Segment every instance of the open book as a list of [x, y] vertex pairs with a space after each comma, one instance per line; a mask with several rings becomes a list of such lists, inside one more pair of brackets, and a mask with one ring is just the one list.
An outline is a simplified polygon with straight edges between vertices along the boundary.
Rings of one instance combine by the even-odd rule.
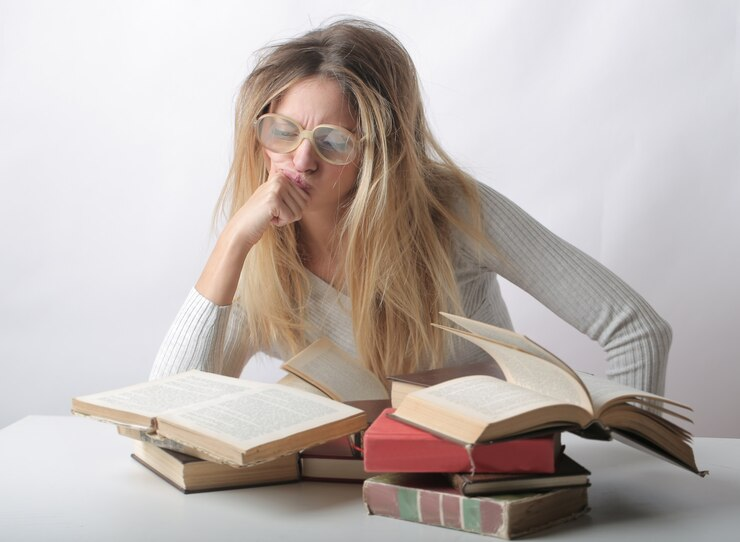
[[73, 399], [72, 409], [73, 413], [148, 432], [199, 451], [213, 461], [240, 466], [253, 465], [294, 453], [311, 446], [360, 431], [366, 427], [366, 415], [362, 410], [303, 391], [276, 384], [268, 384], [197, 371], [190, 371], [162, 379]]
[[555, 356], [523, 335], [469, 319], [442, 313], [465, 330], [437, 326], [474, 343], [492, 356], [504, 374], [505, 380], [486, 375], [470, 376], [451, 380], [408, 394], [398, 407], [394, 417], [451, 439], [470, 444], [503, 439], [544, 431], [567, 429], [592, 438], [610, 439], [612, 435], [654, 453], [699, 474], [691, 446], [691, 434], [668, 418], [688, 422], [692, 421], [677, 410], [692, 410], [688, 406], [654, 394], [641, 391], [589, 375], [577, 373]]
[[281, 368], [289, 373], [279, 383], [318, 394], [322, 394], [334, 400], [343, 402], [373, 400], [389, 400], [389, 394], [385, 386], [375, 375], [326, 337], [321, 337], [306, 348], [284, 363]]

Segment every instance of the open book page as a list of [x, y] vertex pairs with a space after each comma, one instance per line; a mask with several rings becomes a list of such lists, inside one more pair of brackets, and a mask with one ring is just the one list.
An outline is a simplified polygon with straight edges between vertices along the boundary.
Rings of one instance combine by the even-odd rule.
[[[499, 343], [503, 345], [532, 355], [543, 360], [550, 362], [572, 376], [574, 379], [579, 380], [578, 374], [568, 365], [559, 358], [546, 349], [527, 337], [510, 330], [498, 327], [493, 325], [462, 317], [441, 312], [440, 313], [473, 334]], [[445, 329], [450, 329], [443, 326], [436, 326]]]
[[440, 314], [472, 333], [510, 346], [522, 351], [552, 362], [558, 364], [563, 362], [551, 353], [526, 337], [510, 330], [489, 324], [456, 315], [440, 312]]
[[602, 420], [604, 426], [614, 429], [629, 429], [639, 432], [646, 438], [659, 442], [651, 436], [661, 433], [670, 434], [671, 439], [689, 442], [692, 434], [687, 430], [664, 417], [628, 403], [618, 403], [604, 413]]
[[468, 332], [442, 326], [438, 326], [445, 330], [460, 336], [474, 343], [488, 353], [497, 363], [506, 377], [506, 381], [553, 398], [562, 403], [575, 404], [589, 412], [593, 412], [591, 401], [588, 393], [579, 380], [575, 378], [555, 364], [549, 363], [536, 356], [527, 353], [501, 344]]
[[557, 399], [484, 375], [476, 375], [468, 377], [464, 377], [445, 382], [413, 393], [416, 397], [431, 397], [440, 403], [447, 402], [448, 406], [459, 410], [465, 409], [467, 415], [486, 423], [515, 416], [542, 407], [560, 404]]
[[684, 449], [678, 454], [669, 452], [659, 447], [650, 440], [642, 438], [638, 435], [632, 432], [615, 429], [612, 433], [613, 438], [629, 446], [664, 460], [667, 460], [679, 466], [687, 469], [703, 477], [710, 473], [705, 470], [699, 470], [696, 464], [692, 449], [688, 443], [682, 442], [679, 445]]
[[[75, 413], [105, 418], [115, 423], [125, 423], [139, 417], [138, 423], [132, 424], [149, 427], [151, 420], [166, 410], [180, 407], [241, 391], [242, 387], [239, 380], [214, 374], [198, 371], [189, 371], [161, 379], [114, 390], [76, 398], [73, 401], [73, 409]], [[133, 418], [125, 414], [134, 414]]]
[[624, 436], [640, 442], [648, 442], [669, 455], [690, 466], [693, 471], [697, 470], [690, 444], [691, 437], [689, 433], [664, 419], [650, 413], [629, 405], [622, 405], [615, 408], [625, 411], [619, 413], [617, 421], [611, 422], [611, 409], [605, 418], [612, 428], [614, 432], [619, 431]]
[[410, 393], [396, 410], [394, 416], [429, 430], [466, 443], [481, 442], [552, 427], [561, 427], [565, 425], [586, 425], [592, 420], [589, 412], [575, 405], [561, 403], [555, 399], [490, 376], [476, 375], [452, 380]]
[[329, 398], [329, 396], [313, 385], [302, 378], [291, 373], [288, 373], [281, 378], [277, 383], [281, 385], [284, 385], [294, 389], [297, 389], [323, 397]]
[[387, 389], [375, 375], [350, 357], [327, 338], [321, 338], [283, 364], [281, 368], [302, 378], [322, 391], [332, 398], [338, 401], [347, 401], [388, 399], [389, 395]]
[[364, 427], [365, 416], [363, 411], [313, 394], [278, 385], [244, 381], [248, 385], [240, 394], [228, 396], [166, 413], [158, 417], [160, 435], [170, 436], [166, 426], [176, 425], [198, 434], [209, 436], [214, 440], [228, 443], [237, 448], [246, 450], [347, 418], [360, 417], [357, 429]]
[[[693, 410], [689, 406], [652, 393], [642, 391], [614, 382], [585, 373], [580, 373], [581, 379], [589, 391], [593, 402], [596, 417], [600, 417], [605, 410], [616, 403], [622, 403], [627, 401], [638, 402], [650, 406], [649, 401], [654, 401], [658, 403], [673, 405], [690, 411]], [[665, 408], [658, 408], [681, 419], [688, 419]]]

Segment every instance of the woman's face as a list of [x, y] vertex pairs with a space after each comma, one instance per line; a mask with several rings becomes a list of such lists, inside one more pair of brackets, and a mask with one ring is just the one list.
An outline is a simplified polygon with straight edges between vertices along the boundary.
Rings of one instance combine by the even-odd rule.
[[[303, 212], [304, 216], [314, 213], [330, 213], [335, 217], [337, 208], [345, 201], [355, 185], [359, 169], [357, 164], [358, 159], [346, 165], [333, 165], [323, 160], [317, 153], [308, 139], [304, 139], [294, 151], [283, 154], [264, 149], [267, 164], [271, 173], [282, 173], [309, 193], [310, 199]], [[330, 124], [342, 127], [352, 132], [356, 132], [356, 123], [350, 107], [337, 81], [318, 77], [313, 77], [299, 82], [288, 89], [277, 103], [273, 104], [270, 111], [290, 118], [299, 123], [304, 129], [309, 130], [320, 124]]]

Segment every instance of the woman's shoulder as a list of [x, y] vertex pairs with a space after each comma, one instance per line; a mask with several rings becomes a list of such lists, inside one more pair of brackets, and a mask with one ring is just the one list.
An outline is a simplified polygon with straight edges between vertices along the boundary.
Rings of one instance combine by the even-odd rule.
[[472, 179], [472, 182], [475, 187], [479, 199], [479, 203], [485, 219], [486, 211], [488, 211], [512, 205], [512, 202], [500, 192], [491, 186], [491, 185], [477, 179]]
[[459, 216], [465, 216], [469, 217], [471, 213], [475, 213], [477, 206], [478, 212], [482, 212], [484, 217], [488, 211], [506, 204], [509, 200], [489, 184], [471, 176], [467, 176], [464, 183], [459, 183], [445, 195], [449, 203], [451, 209]]
[[[470, 177], [466, 188], [459, 188], [457, 193], [450, 196], [449, 208], [458, 219], [472, 228], [463, 228], [467, 233], [476, 232], [490, 240], [491, 236], [496, 236], [496, 230], [506, 227], [507, 222], [514, 216], [518, 216], [521, 210], [499, 191], [483, 181]], [[458, 229], [457, 233], [452, 236], [460, 236], [463, 232]]]

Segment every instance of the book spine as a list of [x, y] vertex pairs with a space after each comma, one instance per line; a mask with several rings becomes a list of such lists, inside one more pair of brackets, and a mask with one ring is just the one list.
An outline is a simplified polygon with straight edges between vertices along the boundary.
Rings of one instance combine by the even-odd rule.
[[367, 509], [370, 514], [383, 516], [490, 536], [509, 538], [507, 515], [507, 504], [493, 501], [466, 497], [449, 493], [378, 483], [370, 479], [363, 484], [363, 499]]

